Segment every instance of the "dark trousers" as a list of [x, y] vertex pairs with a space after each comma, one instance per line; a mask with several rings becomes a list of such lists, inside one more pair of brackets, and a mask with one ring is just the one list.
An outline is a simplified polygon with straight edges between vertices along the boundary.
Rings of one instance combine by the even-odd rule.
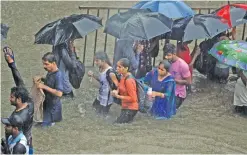
[[229, 76], [229, 68], [221, 68], [215, 67], [214, 73], [216, 80], [217, 80], [221, 83], [225, 83]]
[[238, 113], [244, 113], [242, 114], [247, 115], [247, 106], [235, 106], [235, 111]]
[[119, 116], [115, 122], [116, 123], [120, 124], [125, 123], [130, 123], [132, 122], [134, 118], [137, 113], [137, 110], [122, 109], [121, 112], [120, 116]]
[[176, 96], [176, 109], [178, 109], [182, 104], [185, 99], [178, 96]]
[[96, 99], [95, 99], [92, 106], [93, 106], [93, 107], [96, 111], [99, 115], [100, 114], [107, 115], [109, 112], [110, 108], [112, 104], [105, 106], [100, 105], [100, 101]]

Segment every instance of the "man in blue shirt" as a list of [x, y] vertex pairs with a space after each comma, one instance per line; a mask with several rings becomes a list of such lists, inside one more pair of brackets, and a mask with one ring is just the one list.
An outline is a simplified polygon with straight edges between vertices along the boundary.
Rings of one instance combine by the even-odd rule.
[[62, 72], [58, 69], [55, 56], [51, 52], [47, 52], [42, 58], [43, 65], [45, 70], [48, 72], [45, 79], [41, 80], [44, 81], [44, 85], [43, 83], [37, 83], [37, 88], [43, 89], [44, 92], [46, 97], [43, 106], [43, 122], [42, 126], [51, 126], [55, 124], [55, 122], [58, 122], [62, 120], [62, 105], [60, 99], [62, 97], [63, 93], [63, 76]]

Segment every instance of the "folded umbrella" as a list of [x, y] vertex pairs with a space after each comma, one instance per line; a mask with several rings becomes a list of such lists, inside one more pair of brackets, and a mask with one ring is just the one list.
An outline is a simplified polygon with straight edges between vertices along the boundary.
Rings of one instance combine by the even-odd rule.
[[233, 27], [242, 24], [247, 23], [247, 4], [228, 4], [214, 11], [213, 14], [223, 18], [227, 20], [230, 27]]
[[3, 40], [7, 39], [7, 35], [9, 28], [6, 24], [2, 24], [1, 22], [1, 40]]
[[78, 15], [73, 15], [59, 19], [44, 26], [40, 31], [35, 34], [35, 43], [38, 44], [50, 44], [55, 46], [64, 43], [68, 42], [71, 39], [75, 39], [82, 38], [91, 32], [92, 32], [102, 27], [102, 19], [98, 17], [91, 15], [85, 14], [82, 14]]
[[219, 42], [213, 46], [209, 53], [210, 54], [216, 58], [219, 61], [228, 65], [245, 70], [247, 70], [247, 42], [243, 41], [229, 40], [224, 40], [220, 42]]
[[153, 12], [158, 12], [165, 15], [166, 16], [173, 19], [181, 18], [186, 17], [192, 16], [195, 14], [193, 10], [186, 4], [183, 1], [179, 0], [172, 0], [174, 1], [168, 0], [150, 0], [152, 1], [143, 0], [145, 1], [141, 1], [134, 5], [132, 8], [139, 9], [149, 9]]
[[159, 13], [155, 13], [148, 10], [142, 9], [131, 9], [126, 12], [116, 14], [109, 18], [106, 22], [105, 28], [104, 32], [120, 39], [142, 40], [148, 40], [155, 37], [165, 33], [171, 31], [172, 23], [173, 23], [172, 19], [169, 18]]
[[190, 17], [175, 20], [172, 29], [172, 31], [164, 35], [163, 34], [163, 38], [175, 40], [188, 41], [190, 40], [201, 39], [211, 38], [222, 32], [226, 31], [229, 27], [226, 20], [217, 16], [211, 14], [205, 15], [201, 14], [197, 14], [196, 16]]

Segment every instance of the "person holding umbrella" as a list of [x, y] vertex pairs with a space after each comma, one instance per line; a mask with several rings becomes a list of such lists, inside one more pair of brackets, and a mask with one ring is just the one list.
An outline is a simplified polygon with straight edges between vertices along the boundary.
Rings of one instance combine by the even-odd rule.
[[76, 60], [77, 56], [75, 51], [74, 42], [73, 40], [70, 40], [69, 43], [65, 43], [55, 46], [53, 46], [53, 51], [51, 52], [55, 55], [58, 65], [58, 67], [63, 74], [63, 95], [65, 97], [69, 97], [73, 98], [74, 97], [73, 90], [71, 84], [69, 80], [69, 71], [76, 69]]
[[140, 47], [134, 45], [134, 41], [126, 39], [117, 39], [116, 42], [114, 51], [113, 66], [116, 70], [117, 64], [117, 62], [122, 58], [126, 58], [130, 60], [130, 66], [129, 71], [134, 75], [136, 74], [138, 66], [139, 58], [139, 54], [143, 49], [143, 47], [142, 46], [138, 46]]
[[72, 14], [74, 15], [64, 17], [53, 22], [49, 23], [39, 30], [35, 35], [35, 44], [49, 44], [53, 46], [53, 53], [59, 62], [57, 63], [58, 67], [65, 76], [63, 80], [64, 90], [64, 95], [73, 97], [73, 94], [71, 84], [75, 89], [79, 88], [85, 73], [85, 69], [84, 65], [80, 61], [75, 58], [76, 56], [73, 44], [73, 40], [85, 37], [88, 34], [102, 27], [102, 18], [97, 17], [93, 15], [85, 14]]
[[[219, 83], [221, 83], [226, 84], [227, 82], [228, 76], [229, 78], [229, 73], [230, 67], [224, 63], [223, 63], [219, 61], [217, 61], [215, 67], [214, 72], [214, 76]], [[218, 41], [226, 40], [230, 40], [229, 39], [226, 35], [227, 34], [223, 33], [222, 34], [218, 39]]]
[[152, 71], [152, 61], [151, 57], [150, 52], [148, 52], [150, 44], [148, 41], [142, 41], [134, 43], [138, 45], [135, 46], [137, 46], [136, 51], [139, 53], [136, 53], [138, 58], [137, 59], [138, 66], [135, 76], [138, 79], [144, 77], [145, 77], [146, 73], [148, 73], [151, 69]]
[[210, 54], [214, 57], [220, 62], [224, 63], [226, 65], [232, 66], [237, 68], [240, 69], [239, 75], [240, 77], [237, 82], [235, 88], [233, 105], [236, 105], [235, 110], [238, 112], [244, 112], [244, 114], [246, 114], [247, 100], [247, 89], [246, 85], [247, 79], [247, 42], [243, 41], [222, 40], [213, 46], [213, 48], [209, 51], [209, 55]]

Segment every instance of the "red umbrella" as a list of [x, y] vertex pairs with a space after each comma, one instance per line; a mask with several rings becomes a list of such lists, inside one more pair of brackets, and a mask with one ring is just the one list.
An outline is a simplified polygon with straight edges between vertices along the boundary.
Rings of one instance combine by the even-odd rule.
[[228, 24], [231, 28], [232, 27], [245, 23], [247, 23], [247, 4], [242, 4], [238, 3], [240, 4], [229, 4], [222, 7], [213, 12], [214, 14], [223, 18], [227, 20], [228, 20]]
[[247, 10], [247, 4], [232, 4], [232, 6], [233, 6]]

